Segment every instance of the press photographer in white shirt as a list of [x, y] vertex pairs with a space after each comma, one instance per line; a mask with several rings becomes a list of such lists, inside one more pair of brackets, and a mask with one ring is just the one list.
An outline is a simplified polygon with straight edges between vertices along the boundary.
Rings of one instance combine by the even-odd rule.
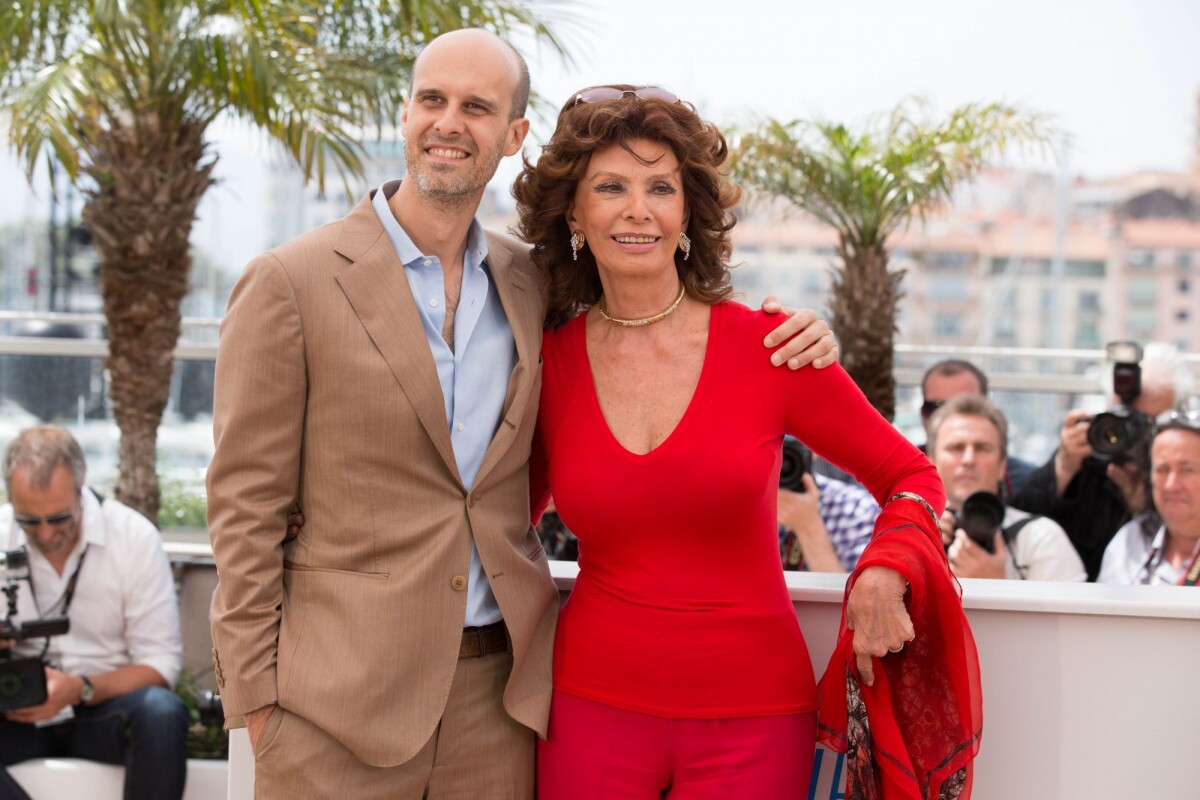
[[[85, 486], [86, 465], [79, 445], [66, 430], [50, 425], [24, 430], [5, 450], [3, 475], [10, 503], [0, 508], [0, 548], [11, 551], [26, 547], [29, 577], [17, 584], [17, 615], [10, 621], [14, 630], [31, 621], [58, 616], [69, 618], [69, 632], [55, 637], [3, 643], [19, 656], [40, 656], [45, 663], [47, 699], [38, 705], [7, 710], [0, 722], [0, 760], [4, 767], [36, 757], [72, 756], [125, 766], [126, 797], [142, 800], [177, 800], [182, 797], [186, 772], [187, 709], [171, 689], [182, 664], [182, 643], [174, 584], [159, 532], [149, 520], [112, 498], [103, 498]], [[0, 766], [0, 800], [26, 800], [27, 796], [4, 768]]]

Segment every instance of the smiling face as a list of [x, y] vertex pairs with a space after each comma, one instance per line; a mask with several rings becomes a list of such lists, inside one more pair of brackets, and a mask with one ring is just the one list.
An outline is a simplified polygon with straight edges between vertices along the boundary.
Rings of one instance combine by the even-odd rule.
[[945, 487], [948, 505], [960, 509], [967, 498], [976, 491], [997, 492], [1005, 464], [1005, 457], [1002, 451], [1000, 433], [988, 418], [973, 415], [957, 414], [945, 418], [937, 431], [933, 460]]
[[460, 206], [477, 202], [502, 157], [517, 153], [530, 124], [525, 118], [510, 119], [514, 96], [521, 74], [513, 53], [498, 38], [481, 31], [459, 31], [441, 36], [423, 50], [414, 67], [411, 95], [401, 114], [408, 177], [423, 196], [442, 206]]
[[1181, 429], [1167, 429], [1154, 438], [1151, 450], [1151, 486], [1155, 506], [1172, 535], [1190, 539], [1200, 535], [1200, 432]]
[[650, 140], [634, 139], [625, 143], [626, 147], [614, 144], [593, 154], [577, 187], [567, 215], [569, 229], [582, 231], [601, 271], [642, 276], [661, 270], [674, 270], [674, 256], [679, 244], [679, 234], [686, 228], [687, 214], [679, 162], [669, 148]]

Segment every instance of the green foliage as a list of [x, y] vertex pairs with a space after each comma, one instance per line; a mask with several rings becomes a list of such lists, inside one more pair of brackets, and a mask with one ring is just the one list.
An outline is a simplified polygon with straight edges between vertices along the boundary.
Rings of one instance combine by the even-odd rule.
[[181, 672], [175, 687], [175, 692], [184, 703], [188, 711], [189, 725], [187, 740], [187, 758], [208, 759], [228, 759], [228, 734], [223, 730], [223, 721], [211, 720], [202, 720], [200, 708], [200, 699], [205, 692], [199, 685], [196, 675], [185, 667]]
[[402, 0], [279, 0], [271, 3], [237, 0], [7, 0], [0, 21], [0, 126], [31, 174], [43, 153], [52, 152], [73, 177], [79, 175], [82, 144], [111, 127], [153, 126], [164, 131], [191, 126], [207, 127], [218, 115], [227, 114], [260, 128], [286, 148], [308, 177], [323, 185], [330, 167], [347, 177], [360, 174], [363, 131], [396, 122], [414, 58], [423, 44], [444, 31], [471, 26], [485, 27], [509, 38], [531, 37], [564, 54], [563, 45], [552, 31], [549, 20], [569, 18], [551, 2], [532, 3], [503, 0]]
[[948, 201], [959, 182], [970, 180], [992, 159], [1001, 157], [1011, 145], [1045, 144], [1051, 133], [1042, 117], [1005, 104], [968, 104], [955, 109], [943, 120], [935, 122], [913, 113], [924, 110], [920, 104], [909, 100], [858, 131], [823, 120], [782, 122], [770, 118], [732, 136], [732, 163], [735, 177], [752, 188], [785, 199], [838, 230], [844, 242], [856, 249], [883, 247], [888, 236], [900, 226]]
[[179, 480], [166, 479], [160, 478], [160, 489], [161, 495], [158, 520], [159, 529], [174, 528], [198, 528], [203, 529], [207, 527], [206, 510], [206, 499], [203, 494], [198, 493]]

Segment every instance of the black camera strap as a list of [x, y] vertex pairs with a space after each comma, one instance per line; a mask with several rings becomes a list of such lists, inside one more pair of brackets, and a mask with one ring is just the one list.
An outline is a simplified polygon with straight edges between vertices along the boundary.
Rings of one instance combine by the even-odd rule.
[[1016, 559], [1014, 549], [1014, 544], [1017, 536], [1025, 526], [1034, 521], [1042, 517], [1039, 515], [1030, 515], [1019, 520], [1002, 530], [1002, 534], [1009, 557], [1018, 573], [1021, 580], [1026, 580], [1027, 576], [1028, 566], [1019, 564]]
[[62, 608], [60, 616], [67, 616], [69, 608], [74, 596], [78, 580], [88, 549], [89, 545], [85, 544], [75, 568], [69, 579], [62, 595], [44, 612], [38, 603], [36, 589], [34, 585], [32, 569], [30, 571], [28, 579], [34, 604], [39, 616], [43, 617], [56, 609], [61, 604]]

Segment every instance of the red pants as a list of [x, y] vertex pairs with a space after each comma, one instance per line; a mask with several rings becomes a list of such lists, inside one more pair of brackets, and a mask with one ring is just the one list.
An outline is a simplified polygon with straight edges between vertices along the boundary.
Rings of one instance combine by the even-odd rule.
[[551, 708], [548, 740], [537, 745], [537, 793], [539, 800], [606, 800], [611, 797], [632, 800], [737, 800], [741, 799], [798, 800], [807, 797], [816, 741], [816, 714], [719, 719], [670, 719], [625, 710], [555, 691]]

